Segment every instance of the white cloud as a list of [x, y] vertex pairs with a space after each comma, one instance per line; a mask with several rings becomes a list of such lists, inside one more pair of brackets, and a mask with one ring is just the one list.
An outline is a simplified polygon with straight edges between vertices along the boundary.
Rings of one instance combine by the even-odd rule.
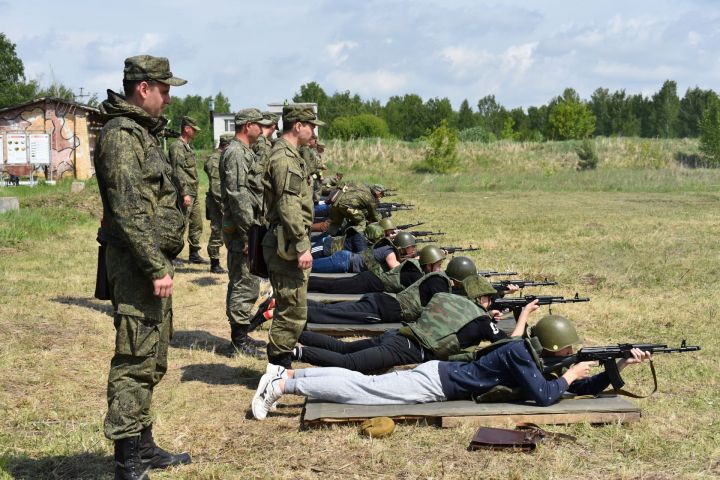
[[358, 47], [358, 43], [351, 41], [342, 41], [336, 43], [330, 44], [326, 46], [326, 51], [331, 60], [336, 64], [341, 64], [348, 60], [349, 56], [349, 51]]
[[327, 77], [338, 90], [349, 90], [353, 93], [357, 92], [363, 95], [373, 96], [378, 94], [382, 95], [400, 93], [407, 93], [401, 90], [408, 86], [408, 82], [407, 75], [403, 73], [396, 73], [380, 69], [372, 72], [363, 72], [357, 73], [345, 71], [334, 71]]
[[441, 58], [449, 62], [454, 73], [460, 77], [468, 74], [476, 75], [483, 69], [495, 69], [520, 74], [525, 73], [533, 63], [533, 53], [538, 43], [527, 43], [521, 45], [511, 46], [499, 54], [495, 54], [482, 50], [475, 50], [462, 46], [447, 47], [441, 50], [439, 54]]
[[687, 40], [689, 45], [695, 47], [699, 45], [702, 40], [702, 36], [698, 33], [694, 31], [690, 31], [687, 35]]
[[635, 64], [617, 63], [601, 61], [591, 70], [597, 75], [603, 77], [630, 80], [662, 80], [676, 78], [682, 72], [678, 68], [665, 65], [651, 66], [653, 67]]

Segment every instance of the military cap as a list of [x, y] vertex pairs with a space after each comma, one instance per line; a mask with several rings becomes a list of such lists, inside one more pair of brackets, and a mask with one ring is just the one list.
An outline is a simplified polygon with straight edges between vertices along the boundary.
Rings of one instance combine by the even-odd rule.
[[221, 146], [228, 145], [234, 137], [234, 135], [230, 133], [225, 133], [220, 136], [219, 145]]
[[373, 184], [369, 186], [374, 192], [384, 194], [386, 189], [382, 184]]
[[283, 107], [282, 119], [284, 124], [289, 124], [295, 122], [306, 122], [311, 123], [317, 126], [323, 126], [326, 124], [319, 120], [312, 108], [292, 105], [288, 105]]
[[266, 111], [262, 112], [262, 115], [265, 120], [267, 120], [271, 121], [271, 124], [277, 124], [279, 123], [280, 115], [273, 113], [269, 111]]
[[272, 124], [270, 121], [263, 118], [263, 114], [258, 109], [254, 108], [249, 108], [238, 111], [235, 116], [235, 125], [240, 126], [249, 123], [257, 123], [261, 125], [268, 126]]
[[187, 116], [183, 116], [181, 122], [181, 129], [185, 127], [185, 126], [189, 126], [193, 128], [194, 130], [198, 131], [202, 130], [198, 127], [196, 120], [191, 117]]
[[124, 66], [124, 80], [131, 81], [139, 81], [148, 80], [157, 81], [172, 86], [180, 86], [186, 84], [186, 80], [174, 76], [170, 70], [169, 61], [166, 57], [156, 57], [148, 55], [140, 55], [131, 57], [125, 59]]
[[482, 296], [490, 296], [495, 295], [497, 291], [486, 278], [476, 275], [472, 275], [465, 278], [462, 283], [465, 291], [468, 298], [472, 299], [476, 299]]
[[360, 427], [360, 434], [374, 438], [379, 438], [387, 436], [393, 433], [395, 428], [395, 423], [390, 417], [374, 417], [376, 418], [371, 418], [363, 422]]

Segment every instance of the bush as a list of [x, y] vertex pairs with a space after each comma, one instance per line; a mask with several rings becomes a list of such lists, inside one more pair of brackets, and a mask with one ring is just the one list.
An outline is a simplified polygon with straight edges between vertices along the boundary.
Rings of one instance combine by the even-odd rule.
[[461, 130], [458, 137], [462, 141], [472, 141], [484, 143], [490, 143], [496, 140], [496, 138], [494, 134], [486, 130], [482, 127], [475, 127]]
[[415, 166], [416, 172], [437, 173], [447, 173], [455, 169], [459, 164], [459, 158], [457, 152], [458, 135], [455, 130], [449, 128], [446, 120], [442, 120], [439, 127], [430, 133], [427, 138], [428, 146], [425, 152], [424, 159], [419, 165]]
[[337, 117], [332, 123], [327, 136], [338, 139], [347, 140], [362, 138], [385, 138], [389, 137], [389, 129], [385, 120], [377, 116], [370, 114], [364, 114], [353, 116], [343, 116]]
[[711, 103], [700, 122], [700, 130], [699, 149], [707, 159], [708, 166], [720, 166], [720, 103], [716, 101]]
[[582, 143], [576, 150], [576, 152], [579, 158], [577, 166], [577, 170], [581, 171], [588, 170], [592, 170], [596, 169], [599, 159], [594, 144], [590, 140], [586, 139]]

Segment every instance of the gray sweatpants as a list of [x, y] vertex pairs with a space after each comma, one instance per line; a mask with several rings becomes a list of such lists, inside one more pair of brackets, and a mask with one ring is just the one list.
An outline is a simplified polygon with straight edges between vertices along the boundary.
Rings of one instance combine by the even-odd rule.
[[370, 405], [393, 404], [409, 404], [445, 401], [446, 397], [443, 392], [438, 371], [438, 361], [429, 361], [411, 370], [403, 370], [375, 376], [335, 367], [326, 367], [295, 370], [295, 377], [285, 381], [285, 393], [302, 395], [321, 400], [338, 403]]

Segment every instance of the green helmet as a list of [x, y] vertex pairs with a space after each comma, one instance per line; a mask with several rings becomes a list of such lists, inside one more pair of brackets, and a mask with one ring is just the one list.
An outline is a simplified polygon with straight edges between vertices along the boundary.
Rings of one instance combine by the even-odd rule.
[[458, 256], [451, 259], [447, 265], [445, 272], [448, 277], [457, 281], [462, 281], [469, 276], [477, 276], [477, 270], [473, 261], [467, 257], [463, 256]]
[[544, 349], [551, 351], [557, 351], [572, 345], [582, 343], [572, 322], [563, 316], [557, 315], [546, 315], [538, 321], [536, 325], [531, 329], [531, 336], [536, 337]]
[[366, 226], [365, 231], [365, 235], [368, 240], [373, 243], [377, 242], [379, 240], [384, 237], [384, 231], [378, 223], [371, 223]]
[[370, 184], [370, 188], [374, 193], [379, 194], [384, 194], [384, 193], [386, 189], [382, 184], [372, 184], [371, 186]]
[[391, 219], [386, 217], [387, 218], [382, 218], [379, 222], [379, 226], [384, 230], [395, 230], [395, 226]]
[[473, 300], [483, 296], [491, 296], [497, 294], [497, 291], [486, 278], [476, 275], [468, 275], [462, 282], [463, 288], [468, 298], [473, 299]]
[[444, 259], [446, 254], [439, 248], [435, 246], [428, 245], [423, 248], [420, 252], [419, 257], [419, 261], [420, 265], [427, 265], [435, 263]]
[[395, 237], [394, 242], [393, 240], [394, 245], [398, 248], [405, 248], [417, 245], [415, 237], [411, 234], [407, 232], [399, 232]]

